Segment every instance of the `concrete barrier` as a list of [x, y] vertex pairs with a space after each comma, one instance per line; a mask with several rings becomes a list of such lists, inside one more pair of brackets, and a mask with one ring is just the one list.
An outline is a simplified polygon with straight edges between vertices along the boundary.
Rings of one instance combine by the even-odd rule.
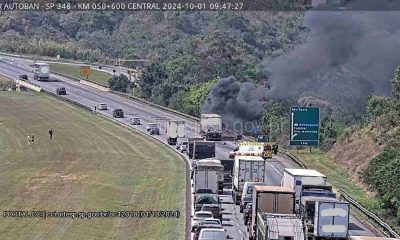
[[80, 80], [80, 83], [86, 85], [97, 89], [103, 91], [108, 91], [106, 92], [110, 91], [110, 89], [106, 87], [96, 84], [95, 83], [84, 80]]
[[15, 80], [17, 86], [18, 85], [23, 86], [34, 91], [38, 92], [42, 92], [42, 88], [39, 85], [25, 81], [19, 80]]

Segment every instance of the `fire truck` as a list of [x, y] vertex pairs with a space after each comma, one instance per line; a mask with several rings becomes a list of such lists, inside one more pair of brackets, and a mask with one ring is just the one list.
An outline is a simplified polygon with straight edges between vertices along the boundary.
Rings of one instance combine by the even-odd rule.
[[236, 155], [237, 156], [260, 156], [265, 159], [267, 159], [272, 158], [273, 148], [272, 149], [272, 144], [267, 142], [242, 142], [237, 145], [237, 146], [233, 151], [229, 152], [229, 158], [234, 159]]

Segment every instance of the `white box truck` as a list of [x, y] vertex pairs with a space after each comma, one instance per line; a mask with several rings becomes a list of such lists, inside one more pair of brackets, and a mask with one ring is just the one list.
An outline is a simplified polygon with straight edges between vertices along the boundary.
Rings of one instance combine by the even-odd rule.
[[349, 203], [330, 198], [326, 199], [315, 201], [314, 231], [314, 239], [323, 239], [327, 238], [342, 239], [348, 239], [349, 235], [349, 228], [348, 230], [349, 222], [349, 216], [350, 208]]
[[285, 168], [281, 186], [289, 187], [295, 191], [296, 195], [296, 211], [298, 211], [300, 202], [300, 197], [303, 185], [324, 186], [328, 185], [327, 184], [327, 177], [319, 172], [315, 170], [309, 169], [291, 169]]
[[205, 140], [210, 141], [220, 141], [222, 137], [222, 119], [220, 115], [216, 114], [201, 114], [201, 133], [204, 138], [205, 136]]
[[166, 131], [167, 137], [167, 141], [169, 145], [175, 145], [177, 141], [177, 138], [184, 138], [185, 136], [185, 122], [183, 121], [169, 121], [167, 124]]
[[211, 189], [213, 193], [218, 194], [222, 194], [223, 189], [224, 175], [224, 168], [219, 160], [210, 158], [212, 159], [207, 159], [199, 160], [196, 165], [194, 171], [194, 187], [195, 193], [199, 189]]
[[49, 81], [50, 79], [50, 69], [49, 64], [45, 63], [36, 63], [33, 65], [34, 79], [34, 80], [38, 80], [40, 81], [44, 80], [45, 81]]
[[264, 159], [260, 156], [236, 156], [235, 159], [233, 173], [232, 196], [233, 200], [237, 206], [239, 205], [245, 181], [246, 182], [265, 182], [265, 175], [266, 163]]

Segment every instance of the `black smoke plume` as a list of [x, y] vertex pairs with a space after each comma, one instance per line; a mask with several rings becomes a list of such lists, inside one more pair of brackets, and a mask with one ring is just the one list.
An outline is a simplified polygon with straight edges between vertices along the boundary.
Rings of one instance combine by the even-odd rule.
[[262, 86], [257, 86], [253, 83], [246, 82], [242, 83], [238, 82], [235, 77], [231, 76], [219, 80], [217, 84], [213, 87], [203, 107], [203, 113], [216, 113], [221, 115], [224, 121], [230, 125], [234, 124], [236, 122], [251, 122], [257, 120], [259, 112], [262, 108], [264, 101], [263, 97], [266, 93], [266, 89]]
[[312, 96], [326, 100], [337, 109], [341, 109], [349, 115], [362, 111], [367, 100], [372, 95], [390, 95], [390, 80], [393, 76], [394, 70], [400, 63], [400, 12], [307, 12], [305, 16], [304, 25], [310, 29], [309, 35], [304, 43], [296, 47], [287, 54], [265, 63], [265, 69], [271, 85], [271, 91], [267, 94], [273, 98], [280, 98], [290, 96], [297, 98], [308, 96]]

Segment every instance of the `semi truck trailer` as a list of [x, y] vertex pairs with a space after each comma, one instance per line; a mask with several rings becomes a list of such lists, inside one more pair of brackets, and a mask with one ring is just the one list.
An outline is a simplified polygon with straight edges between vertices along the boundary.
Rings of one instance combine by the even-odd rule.
[[194, 172], [194, 190], [196, 191], [199, 189], [211, 189], [211, 192], [215, 194], [222, 194], [223, 190], [224, 176], [224, 168], [219, 160], [215, 159], [204, 159], [198, 161], [195, 167]]
[[260, 156], [236, 156], [235, 159], [233, 173], [232, 196], [233, 200], [237, 206], [239, 205], [245, 181], [246, 182], [265, 182], [265, 175], [266, 163], [264, 159]]
[[201, 114], [201, 133], [205, 140], [210, 141], [220, 141], [222, 138], [222, 119], [220, 115], [216, 114]]
[[169, 145], [176, 145], [177, 141], [177, 138], [184, 138], [185, 136], [185, 122], [183, 121], [169, 121], [167, 124], [166, 131], [167, 137], [167, 141]]
[[300, 202], [300, 195], [302, 190], [302, 186], [304, 185], [325, 186], [327, 185], [327, 177], [319, 172], [315, 170], [307, 169], [291, 169], [285, 168], [283, 177], [282, 182], [282, 186], [288, 187], [294, 190], [296, 194], [296, 211], [298, 211]]

